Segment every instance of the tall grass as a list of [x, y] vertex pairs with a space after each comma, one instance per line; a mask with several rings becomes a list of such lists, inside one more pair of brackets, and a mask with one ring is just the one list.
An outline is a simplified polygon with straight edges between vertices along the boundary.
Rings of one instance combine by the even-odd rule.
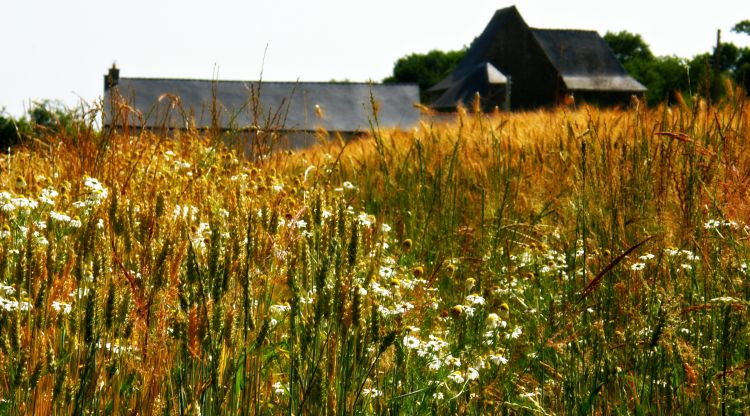
[[403, 132], [374, 129], [373, 138], [284, 153], [251, 164], [210, 137], [186, 131], [166, 140], [143, 131], [137, 136], [116, 134], [82, 149], [80, 139], [48, 137], [53, 146], [21, 148], [4, 157], [0, 217], [3, 244], [0, 248], [0, 409], [6, 414], [326, 414], [705, 413], [741, 414], [750, 411], [747, 251], [748, 106], [740, 94], [717, 107], [689, 106], [603, 110], [589, 107], [486, 116], [460, 111], [455, 121], [444, 122], [427, 114], [416, 130]]

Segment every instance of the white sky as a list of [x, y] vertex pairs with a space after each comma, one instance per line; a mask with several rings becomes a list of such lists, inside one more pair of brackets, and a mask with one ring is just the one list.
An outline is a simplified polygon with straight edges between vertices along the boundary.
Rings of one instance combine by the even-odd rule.
[[[434, 0], [430, 1], [386, 0], [369, 1], [349, 0], [202, 1], [188, 0], [0, 0], [4, 23], [0, 27], [0, 109], [18, 117], [33, 99], [57, 99], [70, 106], [100, 97], [107, 68], [116, 61], [123, 77], [212, 78], [216, 67], [219, 79], [257, 80], [263, 66], [263, 79], [279, 81], [380, 80], [390, 74], [396, 59], [413, 52], [456, 49], [469, 44], [484, 28], [496, 9], [514, 4], [531, 27], [588, 29], [600, 32], [625, 30], [641, 34], [656, 55], [672, 54], [687, 58], [710, 50], [715, 43], [716, 29], [722, 29], [722, 40], [750, 47], [750, 37], [731, 33], [729, 29], [739, 20], [750, 19], [750, 0], [693, 1], [689, 0], [587, 0], [577, 1], [555, 0]], [[264, 66], [262, 62], [266, 44], [268, 48]]]

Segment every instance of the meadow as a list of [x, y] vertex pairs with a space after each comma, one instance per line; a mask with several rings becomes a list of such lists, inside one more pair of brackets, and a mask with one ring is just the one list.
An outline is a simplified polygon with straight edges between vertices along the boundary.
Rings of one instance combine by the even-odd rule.
[[437, 121], [429, 113], [413, 131], [380, 130], [376, 116], [369, 136], [345, 143], [321, 130], [318, 135], [330, 143], [248, 161], [215, 133], [178, 132], [170, 139], [152, 134], [100, 133], [91, 128], [39, 139], [5, 153], [0, 161], [0, 414], [261, 415], [484, 414], [750, 414], [749, 268], [750, 258], [750, 107], [740, 90], [714, 106], [701, 101], [649, 108], [636, 100], [626, 109], [601, 109], [587, 106], [521, 113], [476, 114], [461, 108], [454, 122]]

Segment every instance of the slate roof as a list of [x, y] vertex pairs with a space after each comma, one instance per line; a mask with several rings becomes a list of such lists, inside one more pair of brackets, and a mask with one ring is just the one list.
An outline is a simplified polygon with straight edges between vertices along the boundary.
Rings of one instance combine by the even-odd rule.
[[435, 109], [455, 109], [459, 103], [466, 105], [471, 104], [475, 98], [475, 94], [479, 93], [481, 97], [488, 97], [491, 93], [491, 85], [503, 85], [507, 84], [507, 77], [496, 68], [488, 62], [481, 62], [460, 79], [456, 81], [438, 98], [431, 104]]
[[534, 28], [530, 30], [552, 64], [558, 71], [567, 87], [571, 90], [606, 90], [636, 92], [644, 92], [646, 88], [628, 75], [626, 71], [601, 36], [596, 31], [548, 29], [538, 29]]
[[552, 104], [567, 92], [581, 92], [590, 97], [598, 94], [605, 103], [608, 97], [618, 100], [633, 93], [645, 92], [646, 88], [627, 73], [607, 44], [596, 31], [574, 30], [542, 29], [529, 28], [515, 6], [497, 10], [483, 31], [472, 43], [465, 56], [452, 73], [428, 90], [432, 94], [438, 96], [455, 87], [480, 63], [489, 62], [511, 80], [511, 100], [514, 107], [525, 108]]
[[[378, 119], [382, 127], [411, 127], [419, 121], [419, 112], [412, 104], [419, 102], [419, 90], [417, 84], [390, 84], [298, 82], [217, 81], [205, 80], [181, 79], [119, 78], [116, 88], [126, 103], [142, 114], [145, 128], [183, 128], [187, 125], [184, 114], [190, 115], [196, 128], [207, 128], [211, 126], [211, 110], [214, 95], [219, 111], [218, 125], [223, 128], [243, 128], [257, 124], [262, 128], [269, 119], [276, 119], [270, 125], [279, 126], [283, 118], [283, 130], [308, 131], [324, 128], [329, 131], [348, 132], [367, 131], [372, 113], [370, 98], [371, 92], [379, 106]], [[260, 120], [253, 120], [253, 95], [258, 97]], [[110, 100], [105, 98], [105, 124], [109, 125], [111, 121]], [[140, 126], [140, 119], [133, 113], [129, 125]], [[177, 106], [173, 106], [170, 97], [178, 97], [183, 113]], [[316, 105], [322, 110], [323, 118], [316, 116]]]
[[479, 63], [490, 61], [493, 55], [493, 50], [496, 46], [498, 34], [502, 32], [503, 26], [510, 21], [518, 21], [526, 28], [526, 24], [515, 6], [511, 6], [496, 11], [492, 18], [480, 35], [473, 40], [468, 51], [464, 57], [458, 64], [454, 71], [434, 86], [428, 89], [428, 91], [437, 91], [446, 90], [461, 79]]

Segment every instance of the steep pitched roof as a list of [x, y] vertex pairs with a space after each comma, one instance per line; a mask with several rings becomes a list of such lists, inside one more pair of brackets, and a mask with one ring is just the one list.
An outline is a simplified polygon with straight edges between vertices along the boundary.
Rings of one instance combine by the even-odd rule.
[[459, 63], [454, 71], [434, 86], [428, 89], [428, 91], [439, 91], [446, 90], [451, 87], [454, 83], [462, 79], [466, 74], [474, 69], [479, 63], [491, 61], [493, 50], [496, 46], [498, 33], [501, 33], [505, 26], [518, 25], [528, 30], [528, 27], [515, 6], [510, 6], [496, 11], [490, 21], [482, 32], [471, 44], [469, 49], [464, 57]]
[[[185, 113], [191, 117], [196, 128], [208, 128], [211, 124], [212, 103], [215, 98], [219, 116], [218, 123], [221, 128], [242, 128], [257, 124], [262, 127], [267, 122], [273, 120], [271, 124], [277, 126], [283, 122], [283, 130], [313, 131], [320, 127], [330, 131], [349, 132], [364, 131], [369, 128], [369, 120], [372, 116], [371, 94], [379, 105], [378, 119], [382, 127], [410, 127], [418, 122], [419, 112], [412, 105], [420, 100], [418, 88], [415, 84], [381, 84], [353, 83], [220, 81], [180, 79], [120, 78], [116, 87], [123, 99], [143, 116], [144, 128], [182, 128], [186, 126]], [[259, 120], [253, 120], [253, 96], [257, 96]], [[105, 99], [106, 125], [112, 120], [109, 100]], [[140, 119], [131, 114], [130, 125], [140, 125]], [[316, 116], [316, 105], [322, 112], [323, 118]], [[173, 97], [179, 97], [179, 105], [174, 105]]]
[[624, 68], [616, 58], [607, 44], [596, 31], [548, 29], [531, 29], [535, 38], [552, 64], [558, 71], [567, 87], [571, 90], [606, 90], [639, 92], [646, 91], [645, 87], [629, 76]]
[[491, 86], [496, 85], [503, 85], [507, 84], [507, 77], [496, 68], [488, 62], [482, 62], [477, 65], [461, 79], [454, 82], [452, 86], [445, 91], [441, 96], [432, 103], [432, 106], [437, 109], [455, 109], [458, 104], [470, 104], [475, 97], [475, 94], [479, 93], [481, 97], [487, 98], [491, 93]]
[[464, 58], [459, 64], [455, 71], [427, 91], [435, 93], [443, 93], [456, 85], [480, 62], [490, 62], [513, 80], [513, 89], [516, 94], [516, 102], [525, 100], [531, 104], [540, 104], [542, 100], [549, 100], [565, 90], [576, 91], [631, 93], [646, 91], [645, 87], [629, 76], [603, 39], [595, 31], [543, 29], [531, 29], [514, 6], [497, 10], [483, 31], [472, 43]]

